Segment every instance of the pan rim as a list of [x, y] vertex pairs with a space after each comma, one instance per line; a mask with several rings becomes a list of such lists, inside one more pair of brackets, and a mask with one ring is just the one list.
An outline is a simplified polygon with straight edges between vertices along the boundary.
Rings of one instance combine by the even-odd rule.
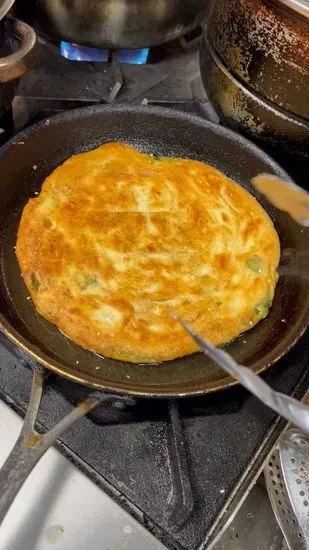
[[[227, 389], [231, 387], [240, 385], [237, 380], [227, 375], [215, 384], [201, 387], [178, 391], [177, 390], [165, 391], [152, 389], [144, 384], [139, 390], [130, 387], [130, 385], [119, 383], [116, 387], [112, 384], [92, 381], [87, 380], [73, 372], [73, 369], [64, 367], [59, 361], [49, 359], [47, 355], [36, 345], [29, 345], [25, 339], [7, 322], [2, 313], [0, 313], [0, 330], [15, 344], [41, 365], [56, 374], [64, 377], [72, 382], [84, 385], [98, 391], [119, 395], [123, 395], [141, 398], [176, 398], [194, 397], [208, 394]], [[267, 362], [259, 368], [255, 369], [250, 367], [253, 373], [259, 375], [275, 364], [290, 352], [294, 346], [304, 335], [309, 325], [309, 315], [307, 320], [289, 343], [272, 360]], [[37, 348], [37, 352], [31, 348]], [[199, 378], [196, 382], [198, 385]]]
[[257, 145], [245, 137], [235, 131], [220, 124], [205, 119], [198, 115], [182, 112], [175, 109], [165, 107], [144, 105], [129, 105], [120, 103], [116, 105], [110, 105], [104, 104], [82, 107], [65, 111], [52, 116], [35, 123], [19, 132], [3, 145], [0, 148], [0, 158], [2, 158], [11, 147], [17, 145], [32, 134], [36, 134], [38, 129], [56, 125], [73, 118], [82, 118], [83, 115], [89, 115], [90, 112], [94, 114], [115, 113], [115, 112], [124, 113], [141, 113], [167, 116], [171, 118], [190, 121], [206, 128], [210, 128], [220, 135], [231, 138], [244, 146], [258, 156], [262, 156], [267, 159], [270, 165], [286, 179], [293, 181], [287, 172], [267, 153]]
[[[241, 135], [227, 128], [190, 113], [185, 113], [172, 109], [154, 106], [143, 106], [118, 104], [113, 106], [107, 105], [99, 105], [89, 106], [67, 111], [41, 121], [18, 133], [8, 142], [0, 148], [0, 159], [4, 156], [11, 148], [47, 127], [64, 123], [68, 120], [77, 119], [107, 113], [113, 114], [122, 113], [158, 115], [189, 122], [210, 129], [219, 135], [223, 136], [244, 147], [255, 156], [264, 157], [273, 171], [292, 182], [292, 180], [280, 165], [259, 147]], [[0, 311], [0, 327], [6, 336], [37, 361], [54, 372], [74, 382], [81, 383], [98, 390], [120, 394], [125, 394], [140, 397], [159, 397], [163, 398], [196, 396], [214, 392], [234, 385], [239, 383], [227, 375], [216, 383], [214, 382], [206, 388], [200, 382], [204, 379], [199, 378], [195, 381], [187, 383], [189, 387], [184, 390], [174, 389], [169, 385], [154, 387], [144, 383], [140, 384], [140, 389], [133, 388], [129, 383], [119, 382], [116, 386], [107, 382], [96, 382], [95, 373], [90, 382], [87, 377], [83, 378], [80, 373], [74, 373], [72, 368], [65, 365], [56, 359], [52, 359], [43, 351], [41, 347], [34, 344], [29, 340], [20, 335]], [[277, 355], [270, 360], [266, 360], [265, 364], [258, 368], [251, 367], [254, 373], [261, 373], [275, 363], [292, 348], [304, 333], [309, 323], [309, 313], [307, 317], [303, 315], [299, 320], [296, 331], [295, 325], [291, 332], [289, 340], [283, 347], [278, 344]], [[199, 386], [195, 388], [195, 384]]]

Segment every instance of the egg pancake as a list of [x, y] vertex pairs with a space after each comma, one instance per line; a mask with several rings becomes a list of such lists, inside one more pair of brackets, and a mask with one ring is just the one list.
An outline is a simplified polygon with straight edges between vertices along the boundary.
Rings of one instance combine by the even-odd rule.
[[150, 363], [173, 359], [197, 351], [196, 343], [170, 315], [171, 310], [192, 325], [196, 331], [216, 345], [224, 345], [266, 317], [274, 295], [280, 251], [279, 240], [271, 219], [252, 195], [213, 167], [198, 161], [175, 158], [158, 158], [142, 153], [122, 143], [107, 143], [94, 150], [71, 157], [51, 173], [44, 183], [40, 194], [28, 202], [23, 211], [18, 233], [16, 250], [24, 281], [38, 312], [79, 345], [105, 356], [125, 361]]

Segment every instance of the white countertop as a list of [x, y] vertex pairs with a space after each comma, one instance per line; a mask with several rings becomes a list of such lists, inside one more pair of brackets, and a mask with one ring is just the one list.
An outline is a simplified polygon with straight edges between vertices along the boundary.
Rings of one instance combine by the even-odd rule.
[[[43, 457], [30, 475], [11, 507], [0, 529], [0, 550], [88, 550], [162, 550], [166, 548], [116, 503], [56, 450], [52, 448]], [[0, 400], [0, 466], [4, 462], [16, 440], [22, 423], [21, 418]]]

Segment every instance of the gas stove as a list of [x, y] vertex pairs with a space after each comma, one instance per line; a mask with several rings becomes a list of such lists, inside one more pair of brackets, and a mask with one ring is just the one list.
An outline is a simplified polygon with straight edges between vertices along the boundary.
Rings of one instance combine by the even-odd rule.
[[[239, 386], [203, 397], [175, 400], [138, 400], [126, 406], [116, 398], [112, 403], [101, 405], [81, 420], [62, 436], [57, 445], [60, 451], [101, 488], [132, 515], [169, 549], [188, 550], [207, 548], [220, 532], [260, 472], [265, 460], [286, 424]], [[150, 63], [142, 65], [121, 64], [114, 53], [107, 63], [70, 61], [59, 54], [59, 45], [40, 43], [38, 63], [35, 68], [22, 79], [12, 110], [15, 132], [37, 121], [64, 110], [95, 103], [133, 103], [162, 105], [196, 114], [220, 123], [207, 99], [199, 75], [198, 55], [194, 38], [193, 44], [188, 41], [167, 46], [149, 54]], [[0, 340], [0, 396], [17, 414], [24, 415], [30, 391], [32, 361], [2, 334]], [[277, 390], [301, 398], [307, 389], [309, 380], [309, 338], [306, 334], [294, 349], [263, 375], [266, 381]], [[43, 398], [38, 419], [38, 429], [43, 431], [52, 427], [89, 393], [88, 389], [47, 372]]]

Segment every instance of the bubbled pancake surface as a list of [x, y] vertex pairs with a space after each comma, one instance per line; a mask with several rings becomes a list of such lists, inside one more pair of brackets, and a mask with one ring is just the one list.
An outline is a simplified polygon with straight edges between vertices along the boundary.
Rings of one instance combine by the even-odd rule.
[[279, 239], [270, 218], [253, 196], [214, 168], [198, 161], [172, 158], [158, 159], [142, 153], [122, 143], [107, 143], [94, 150], [71, 157], [51, 173], [44, 183], [40, 194], [25, 205], [19, 227], [16, 251], [24, 280], [38, 312], [55, 325], [77, 344], [106, 356], [130, 362], [159, 362], [192, 353], [198, 349], [191, 338], [170, 315], [171, 309], [188, 322], [202, 335], [216, 345], [225, 344], [256, 324], [267, 315], [274, 293], [280, 252]]

